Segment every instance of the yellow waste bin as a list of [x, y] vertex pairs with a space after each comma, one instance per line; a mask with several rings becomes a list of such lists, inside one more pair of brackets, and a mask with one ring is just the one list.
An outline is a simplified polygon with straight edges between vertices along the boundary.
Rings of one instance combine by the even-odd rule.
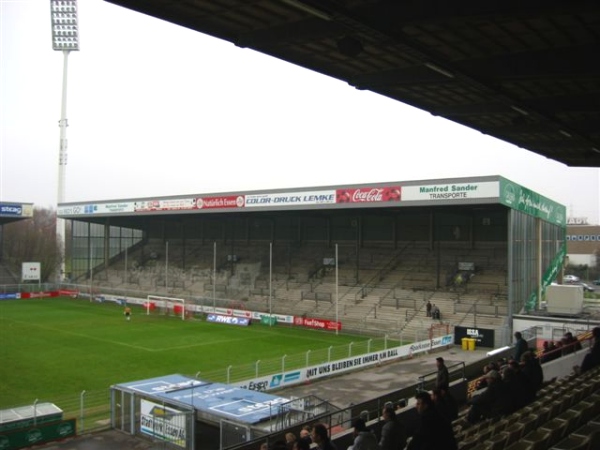
[[468, 338], [467, 340], [468, 346], [468, 350], [473, 351], [475, 350], [476, 344], [476, 339], [472, 338]]
[[465, 337], [461, 339], [462, 346], [462, 350], [468, 350], [468, 344], [469, 338]]

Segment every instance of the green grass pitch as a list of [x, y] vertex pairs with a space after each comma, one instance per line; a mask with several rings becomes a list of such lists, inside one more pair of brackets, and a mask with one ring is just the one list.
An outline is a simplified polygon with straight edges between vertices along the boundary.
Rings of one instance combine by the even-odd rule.
[[[315, 353], [334, 346], [341, 346], [353, 342], [359, 345], [369, 338], [291, 327], [254, 324], [248, 328], [154, 315], [148, 316], [142, 306], [132, 306], [132, 321], [125, 321], [122, 307], [112, 303], [98, 303], [80, 299], [62, 298], [49, 299], [0, 300], [0, 409], [33, 403], [36, 399], [52, 402], [57, 398], [82, 392], [107, 389], [114, 384], [176, 373], [191, 375], [250, 364], [257, 360], [265, 361], [287, 355], [302, 355], [309, 350]], [[339, 359], [349, 355], [333, 355]], [[313, 365], [323, 362], [310, 360]]]

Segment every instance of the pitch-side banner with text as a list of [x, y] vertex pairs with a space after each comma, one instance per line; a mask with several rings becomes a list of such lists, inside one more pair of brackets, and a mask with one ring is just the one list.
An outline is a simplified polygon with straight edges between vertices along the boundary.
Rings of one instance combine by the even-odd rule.
[[384, 362], [406, 357], [445, 346], [452, 345], [454, 340], [453, 335], [449, 334], [432, 339], [416, 342], [411, 344], [329, 362], [301, 369], [268, 375], [234, 383], [235, 386], [250, 390], [265, 391], [286, 387], [321, 378], [371, 366]]

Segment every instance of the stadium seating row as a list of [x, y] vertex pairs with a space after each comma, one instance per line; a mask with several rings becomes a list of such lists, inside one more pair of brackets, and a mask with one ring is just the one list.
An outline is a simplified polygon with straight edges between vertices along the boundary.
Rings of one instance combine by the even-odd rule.
[[485, 421], [462, 430], [460, 418], [454, 423], [459, 450], [600, 450], [600, 367], [581, 375], [563, 378], [550, 383], [540, 390], [535, 402], [507, 416], [498, 419]]

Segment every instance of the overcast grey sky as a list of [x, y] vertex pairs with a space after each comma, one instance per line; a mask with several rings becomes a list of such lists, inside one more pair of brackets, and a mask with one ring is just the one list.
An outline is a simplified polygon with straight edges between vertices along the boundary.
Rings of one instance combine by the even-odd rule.
[[[68, 159], [65, 198], [67, 202], [298, 187], [492, 175], [501, 175], [565, 205], [569, 216], [588, 218], [591, 223], [600, 223], [600, 169], [574, 169], [419, 110], [366, 91], [358, 91], [344, 83], [217, 39], [110, 4], [102, 0], [79, 0], [80, 51], [70, 53], [68, 73]], [[63, 55], [52, 50], [49, 0], [0, 0], [1, 28], [0, 201], [31, 202], [38, 206], [56, 206]]]

